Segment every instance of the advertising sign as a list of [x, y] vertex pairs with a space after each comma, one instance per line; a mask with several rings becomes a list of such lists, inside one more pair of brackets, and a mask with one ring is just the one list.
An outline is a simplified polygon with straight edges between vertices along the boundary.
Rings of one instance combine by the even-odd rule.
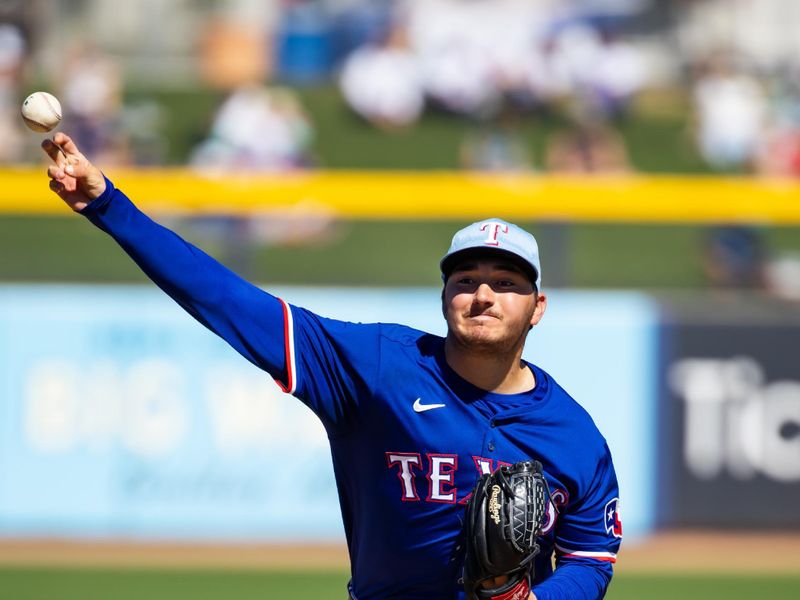
[[[342, 539], [341, 519], [326, 434], [316, 418], [302, 403], [282, 393], [266, 373], [253, 366], [152, 286], [4, 286], [0, 288], [0, 535], [299, 540]], [[588, 409], [600, 426], [613, 452], [622, 490], [626, 532], [635, 535], [652, 525], [652, 435], [641, 423], [653, 423], [656, 311], [649, 301], [636, 294], [552, 293], [548, 315], [531, 335], [526, 356], [546, 369]], [[444, 334], [438, 289], [392, 290], [290, 288], [276, 291], [288, 301], [324, 315], [348, 320], [401, 322], [433, 333]]]
[[677, 323], [666, 328], [665, 364], [660, 412], [662, 429], [662, 474], [659, 497], [663, 503], [659, 510], [664, 524], [680, 526], [718, 526], [735, 528], [800, 527], [800, 359], [798, 353], [800, 341], [800, 324], [789, 322], [753, 322], [752, 316], [744, 311], [738, 320], [715, 324]]

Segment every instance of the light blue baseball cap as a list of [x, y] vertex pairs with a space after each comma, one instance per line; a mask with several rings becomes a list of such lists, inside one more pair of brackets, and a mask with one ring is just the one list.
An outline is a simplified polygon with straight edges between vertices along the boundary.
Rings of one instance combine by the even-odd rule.
[[534, 236], [516, 225], [497, 218], [492, 218], [476, 222], [456, 232], [447, 253], [440, 261], [440, 268], [445, 281], [458, 262], [472, 257], [483, 256], [502, 253], [525, 271], [535, 285], [537, 290], [541, 290], [541, 270], [538, 245]]

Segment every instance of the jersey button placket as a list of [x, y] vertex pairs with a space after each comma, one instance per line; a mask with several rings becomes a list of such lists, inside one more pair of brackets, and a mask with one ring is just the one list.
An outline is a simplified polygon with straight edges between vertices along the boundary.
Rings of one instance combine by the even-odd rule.
[[[494, 452], [495, 450], [495, 444], [493, 439], [489, 439], [487, 444], [487, 448], [488, 452]], [[490, 429], [496, 429], [497, 425], [496, 419], [492, 418], [489, 423]]]

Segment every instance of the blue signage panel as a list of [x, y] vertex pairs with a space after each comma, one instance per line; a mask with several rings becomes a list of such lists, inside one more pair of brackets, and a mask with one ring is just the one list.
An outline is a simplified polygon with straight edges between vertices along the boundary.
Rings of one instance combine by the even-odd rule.
[[[156, 288], [135, 286], [1, 286], [0, 291], [0, 535], [47, 535], [181, 539], [335, 540], [343, 537], [326, 433], [311, 412], [299, 402], [281, 392], [270, 378], [193, 320]], [[641, 295], [626, 293], [553, 292], [547, 315], [529, 338], [526, 357], [550, 371], [591, 413], [611, 445], [622, 487], [622, 511], [627, 534], [643, 533], [652, 525], [652, 467], [656, 308]], [[349, 320], [400, 322], [443, 335], [438, 289], [383, 290], [286, 288], [275, 291], [288, 301], [328, 316]]]

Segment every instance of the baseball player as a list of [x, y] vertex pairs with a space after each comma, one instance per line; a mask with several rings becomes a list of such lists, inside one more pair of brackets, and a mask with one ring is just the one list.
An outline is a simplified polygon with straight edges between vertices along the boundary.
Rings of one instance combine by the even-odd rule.
[[143, 271], [184, 309], [314, 411], [327, 430], [351, 563], [350, 598], [357, 599], [447, 600], [464, 598], [462, 522], [472, 489], [480, 475], [520, 461], [534, 460], [541, 464], [549, 491], [528, 586], [504, 590], [505, 576], [486, 580], [481, 587], [503, 591], [482, 597], [510, 600], [598, 599], [605, 595], [621, 539], [617, 482], [608, 447], [587, 413], [542, 369], [521, 359], [525, 338], [546, 312], [547, 298], [541, 290], [541, 267], [535, 238], [514, 225], [495, 218], [475, 223], [456, 233], [440, 265], [444, 283], [440, 304], [448, 329], [445, 339], [398, 324], [359, 324], [333, 320], [292, 305], [252, 285], [138, 210], [80, 151], [66, 134], [56, 133], [54, 143], [46, 139], [42, 147], [54, 162], [49, 168], [50, 186], [67, 204], [115, 239]]

